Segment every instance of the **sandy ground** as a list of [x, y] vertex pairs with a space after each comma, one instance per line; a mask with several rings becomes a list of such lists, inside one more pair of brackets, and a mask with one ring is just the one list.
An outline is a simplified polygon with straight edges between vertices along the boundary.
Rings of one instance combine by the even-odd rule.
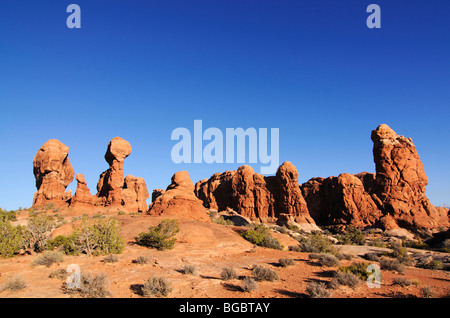
[[[134, 244], [134, 237], [139, 233], [147, 230], [149, 226], [156, 225], [165, 217], [152, 217], [145, 215], [118, 215], [114, 212], [115, 218], [121, 222], [121, 233], [127, 241], [125, 251], [119, 255], [119, 263], [102, 263], [103, 256], [66, 256], [63, 262], [48, 267], [31, 265], [37, 255], [25, 255], [7, 259], [0, 259], [0, 286], [6, 283], [9, 276], [20, 276], [28, 283], [26, 288], [18, 292], [0, 291], [0, 297], [51, 298], [74, 297], [65, 293], [63, 287], [64, 279], [49, 278], [50, 273], [58, 269], [65, 269], [72, 264], [76, 264], [82, 272], [103, 273], [107, 275], [112, 297], [127, 298], [140, 298], [139, 288], [145, 280], [153, 276], [163, 276], [172, 282], [173, 290], [168, 297], [179, 298], [288, 298], [307, 297], [305, 286], [311, 281], [329, 282], [337, 268], [324, 268], [309, 260], [309, 253], [255, 247], [237, 234], [233, 227], [184, 219], [178, 219], [180, 230], [174, 250], [159, 251]], [[356, 290], [344, 286], [334, 291], [332, 298], [383, 298], [421, 296], [420, 289], [427, 286], [432, 288], [436, 297], [448, 297], [450, 293], [450, 273], [446, 271], [421, 269], [408, 266], [404, 274], [387, 271], [382, 271], [382, 283], [380, 288], [369, 288], [364, 282]], [[244, 276], [252, 276], [252, 265], [262, 265], [277, 271], [280, 280], [273, 282], [258, 282], [258, 290], [251, 292], [243, 292], [240, 287]], [[340, 246], [343, 252], [354, 255], [354, 259], [341, 261], [341, 265], [348, 265], [355, 261], [364, 261], [360, 256], [376, 248], [367, 246]], [[421, 282], [418, 286], [401, 287], [392, 284], [393, 278], [401, 276]], [[222, 269], [227, 266], [233, 267], [240, 277], [229, 281], [222, 280], [220, 276]], [[298, 244], [294, 239], [285, 234], [272, 233], [285, 247]], [[195, 265], [199, 272], [198, 276], [184, 274], [181, 269], [187, 264]], [[282, 267], [278, 264], [279, 258], [291, 258], [295, 260], [294, 266]], [[53, 235], [70, 233], [73, 225], [67, 224], [54, 231]], [[132, 262], [139, 256], [146, 256], [152, 260], [147, 264], [141, 265]], [[76, 213], [61, 213], [67, 220], [71, 219]], [[23, 223], [25, 216], [21, 215], [16, 223]]]

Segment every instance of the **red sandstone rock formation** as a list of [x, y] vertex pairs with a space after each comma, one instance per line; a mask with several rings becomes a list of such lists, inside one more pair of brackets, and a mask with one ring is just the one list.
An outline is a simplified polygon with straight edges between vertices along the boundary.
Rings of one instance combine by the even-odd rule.
[[119, 137], [115, 137], [110, 141], [105, 155], [105, 159], [111, 167], [101, 174], [97, 186], [97, 196], [101, 199], [98, 201], [102, 203], [106, 206], [117, 206], [122, 205], [122, 189], [124, 185], [123, 168], [124, 159], [129, 156], [132, 149], [129, 142]]
[[33, 170], [36, 180], [36, 186], [38, 191], [35, 193], [33, 201], [33, 207], [37, 207], [46, 205], [51, 202], [56, 205], [62, 206], [66, 206], [71, 196], [71, 191], [65, 192], [68, 185], [73, 181], [74, 175], [74, 170], [68, 159], [69, 148], [59, 141], [60, 140], [52, 139], [48, 141], [39, 149], [34, 158], [33, 165]]
[[[309, 215], [306, 203], [302, 195], [298, 182], [298, 173], [296, 168], [289, 162], [285, 162], [279, 168], [276, 176], [266, 177], [255, 172], [251, 167], [246, 165], [242, 166], [236, 171], [228, 171], [221, 174], [215, 174], [208, 180], [203, 180], [198, 182], [195, 187], [196, 194], [203, 202], [206, 207], [223, 211], [229, 208], [235, 211], [244, 217], [255, 220], [257, 219], [263, 222], [274, 222], [282, 216], [283, 221], [288, 219], [303, 225], [308, 224], [311, 226], [302, 226], [307, 230], [318, 229], [315, 225], [314, 221]], [[285, 216], [287, 215], [292, 217], [290, 219]]]
[[91, 193], [88, 187], [83, 174], [77, 174], [76, 177], [77, 182], [77, 186], [75, 194], [71, 199], [70, 207], [75, 207], [83, 207], [81, 206], [88, 207], [93, 206], [94, 202], [94, 197]]
[[150, 206], [148, 212], [149, 215], [157, 215], [178, 216], [209, 222], [209, 217], [207, 214], [207, 209], [203, 206], [202, 201], [195, 196], [194, 189], [195, 187], [191, 180], [187, 171], [181, 171], [174, 174], [172, 177], [171, 183], [163, 193], [156, 197], [154, 201]]
[[321, 178], [314, 178], [310, 180], [302, 185], [302, 190], [309, 209], [310, 215], [313, 217], [317, 224], [329, 226], [343, 226], [350, 225], [363, 228], [367, 226], [374, 225], [382, 215], [381, 211], [370, 195], [366, 191], [360, 178], [354, 175], [343, 173], [337, 177]]
[[[426, 186], [428, 183], [428, 179], [425, 174], [424, 167], [413, 143], [411, 139], [396, 134], [389, 126], [382, 124], [376, 129], [372, 131], [371, 138], [374, 143], [373, 152], [376, 169], [376, 182], [375, 191], [382, 203], [385, 214], [392, 216], [398, 225], [402, 227], [414, 229], [419, 228], [435, 228], [441, 226], [449, 226], [448, 216], [430, 203], [425, 194]], [[393, 226], [392, 222], [389, 223]]]
[[145, 182], [143, 178], [136, 178], [131, 175], [127, 175], [129, 176], [125, 177], [124, 184], [122, 192], [122, 204], [127, 211], [134, 212], [146, 212], [148, 207], [146, 201], [149, 197], [149, 193]]

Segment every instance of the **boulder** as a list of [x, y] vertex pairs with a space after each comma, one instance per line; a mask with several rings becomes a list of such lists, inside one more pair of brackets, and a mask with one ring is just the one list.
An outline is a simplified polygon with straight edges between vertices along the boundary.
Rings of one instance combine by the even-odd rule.
[[38, 151], [35, 156], [33, 162], [33, 170], [36, 181], [36, 185], [37, 191], [34, 196], [33, 203], [33, 207], [38, 207], [47, 205], [49, 202], [59, 206], [67, 206], [68, 202], [71, 197], [71, 191], [66, 191], [67, 186], [74, 180], [74, 170], [68, 158], [69, 148], [57, 139], [51, 139], [46, 142]]
[[209, 217], [207, 213], [207, 209], [203, 206], [203, 202], [195, 196], [194, 189], [195, 187], [191, 180], [187, 171], [181, 171], [174, 174], [172, 177], [171, 183], [163, 193], [156, 197], [154, 201], [150, 205], [148, 212], [149, 215], [162, 215], [170, 217], [182, 217], [206, 222], [210, 222]]

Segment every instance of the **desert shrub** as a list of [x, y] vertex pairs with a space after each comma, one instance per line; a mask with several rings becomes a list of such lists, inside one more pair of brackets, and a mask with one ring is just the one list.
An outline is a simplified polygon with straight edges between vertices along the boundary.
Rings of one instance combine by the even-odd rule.
[[173, 290], [171, 282], [166, 279], [167, 278], [161, 277], [152, 277], [144, 282], [144, 284], [142, 288], [143, 295], [146, 297], [164, 297], [166, 296]]
[[341, 235], [339, 238], [340, 243], [342, 244], [351, 245], [349, 244], [363, 245], [365, 241], [365, 239], [364, 235], [361, 230], [358, 229], [352, 226], [348, 226], [345, 231], [345, 234]]
[[335, 272], [335, 274], [333, 278], [330, 282], [330, 286], [332, 289], [336, 289], [340, 286], [342, 285], [352, 287], [350, 288], [355, 288], [359, 286], [361, 282], [360, 276], [352, 272], [344, 272], [339, 270]]
[[235, 268], [230, 267], [226, 267], [222, 269], [221, 276], [222, 279], [225, 280], [237, 279], [239, 277], [234, 269]]
[[369, 240], [368, 245], [371, 246], [379, 247], [384, 248], [386, 247], [386, 242], [379, 238], [374, 238], [376, 239]]
[[61, 268], [53, 271], [49, 274], [49, 278], [65, 279], [69, 276], [69, 272], [68, 274], [67, 270]]
[[329, 298], [332, 296], [332, 292], [326, 288], [326, 284], [320, 282], [312, 281], [306, 286], [306, 291], [310, 298]]
[[363, 258], [367, 260], [372, 261], [378, 262], [380, 259], [380, 257], [379, 253], [374, 252], [370, 252], [365, 254], [364, 253]]
[[257, 281], [271, 281], [269, 282], [275, 281], [279, 279], [277, 272], [269, 268], [268, 268], [261, 266], [255, 266], [252, 271], [252, 273]]
[[244, 292], [250, 292], [254, 291], [258, 289], [258, 285], [256, 281], [253, 278], [249, 277], [245, 277], [242, 282], [241, 287]]
[[381, 258], [379, 262], [380, 264], [380, 268], [383, 269], [391, 271], [396, 271], [399, 273], [403, 273], [405, 269], [405, 266], [395, 259], [391, 259], [384, 257], [382, 258]]
[[0, 222], [9, 221], [16, 221], [17, 217], [17, 212], [15, 211], [7, 211], [0, 208]]
[[435, 296], [434, 292], [432, 288], [427, 286], [428, 287], [425, 287], [421, 288], [421, 296], [424, 298], [433, 298]]
[[66, 290], [70, 293], [75, 293], [84, 298], [103, 298], [108, 297], [112, 294], [108, 290], [108, 282], [107, 277], [104, 273], [97, 274], [93, 274], [89, 273], [81, 273], [80, 278], [80, 286], [76, 288], [73, 288]]
[[120, 228], [117, 221], [112, 218], [104, 220], [97, 220], [92, 224], [88, 224], [86, 221], [70, 235], [64, 249], [71, 253], [73, 248], [74, 253], [81, 252], [90, 255], [97, 255], [120, 254], [124, 249], [124, 240], [119, 233]]
[[185, 265], [183, 269], [183, 273], [189, 275], [197, 276], [199, 275], [197, 267], [194, 265], [193, 265], [187, 264], [189, 265]]
[[118, 256], [113, 254], [111, 254], [104, 257], [102, 261], [105, 263], [115, 263], [120, 261], [118, 260], [120, 260]]
[[342, 253], [338, 253], [334, 255], [336, 256], [335, 257], [339, 260], [351, 260], [353, 257], [353, 255], [349, 254]]
[[436, 259], [432, 259], [431, 261], [427, 263], [425, 262], [418, 262], [416, 265], [416, 267], [427, 269], [440, 270], [444, 269], [444, 264], [440, 261]]
[[164, 250], [171, 249], [174, 247], [176, 240], [175, 236], [179, 231], [177, 220], [171, 219], [167, 219], [162, 221], [159, 225], [150, 227], [148, 232], [141, 232], [136, 239], [137, 244], [144, 246], [149, 247], [155, 248], [159, 250]]
[[55, 221], [50, 217], [44, 215], [33, 217], [29, 220], [24, 231], [24, 244], [25, 249], [36, 252], [41, 252], [46, 249], [46, 244], [50, 237], [50, 232], [55, 226]]
[[53, 264], [62, 262], [64, 260], [64, 256], [61, 252], [55, 251], [48, 251], [41, 255], [40, 254], [37, 258], [36, 257], [32, 263], [32, 265], [36, 266], [37, 265], [43, 265], [47, 267], [49, 267]]
[[300, 239], [300, 248], [303, 252], [316, 253], [323, 253], [336, 254], [337, 252], [334, 246], [330, 240], [317, 232], [314, 232], [309, 235]]
[[285, 267], [286, 267], [290, 266], [295, 265], [295, 261], [293, 259], [289, 258], [281, 258], [283, 259], [279, 259], [279, 262], [280, 266]]
[[338, 266], [339, 264], [339, 260], [334, 256], [335, 255], [322, 253], [317, 260], [320, 265], [325, 267], [329, 267]]
[[392, 243], [391, 242], [390, 247], [392, 250], [392, 251], [388, 256], [395, 258], [401, 263], [407, 265], [411, 263], [411, 257], [409, 256], [407, 251], [405, 247], [402, 246], [402, 244], [396, 243]]
[[240, 233], [243, 238], [252, 243], [259, 246], [281, 250], [283, 248], [279, 241], [272, 237], [267, 227], [262, 224], [252, 224], [244, 231]]
[[136, 264], [141, 264], [139, 265], [148, 264], [150, 262], [150, 258], [148, 257], [142, 256], [137, 257], [135, 260], [131, 261]]
[[302, 250], [300, 246], [288, 246], [288, 250], [291, 251], [298, 252], [302, 252]]
[[24, 243], [23, 235], [24, 229], [22, 226], [12, 226], [9, 220], [0, 221], [0, 257], [6, 258], [11, 257], [15, 254], [19, 252], [19, 250], [23, 247]]
[[394, 285], [398, 285], [402, 287], [404, 287], [409, 286], [413, 284], [413, 282], [404, 277], [396, 277], [392, 280], [392, 284]]
[[222, 216], [215, 218], [212, 217], [210, 218], [212, 222], [217, 224], [229, 226], [233, 226], [234, 225], [233, 221], [229, 220], [227, 220]]
[[19, 276], [10, 276], [9, 275], [8, 280], [1, 288], [0, 291], [9, 291], [14, 292], [19, 291], [27, 287], [27, 284], [25, 280]]
[[369, 274], [367, 271], [368, 264], [364, 262], [359, 263], [355, 262], [348, 266], [343, 266], [339, 267], [338, 271], [340, 272], [347, 273], [352, 273], [356, 275], [362, 280], [367, 280]]

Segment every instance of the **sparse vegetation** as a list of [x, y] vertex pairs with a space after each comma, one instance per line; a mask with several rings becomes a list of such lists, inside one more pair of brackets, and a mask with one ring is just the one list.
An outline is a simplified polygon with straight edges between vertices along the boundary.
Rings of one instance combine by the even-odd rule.
[[136, 264], [141, 264], [139, 265], [148, 264], [150, 262], [150, 258], [145, 256], [141, 256], [137, 257], [135, 260], [131, 261]]
[[363, 245], [365, 241], [365, 238], [361, 230], [358, 229], [352, 226], [348, 226], [345, 231], [346, 232], [339, 237], [339, 243], [349, 245], [354, 244], [359, 245]]
[[142, 289], [143, 295], [146, 297], [166, 297], [173, 290], [172, 285], [170, 281], [163, 277], [152, 277], [145, 281], [143, 286]]
[[244, 292], [250, 292], [254, 291], [258, 289], [258, 285], [256, 281], [251, 277], [248, 277], [248, 276], [244, 278], [242, 282], [241, 287]]
[[222, 280], [227, 280], [236, 279], [239, 277], [234, 269], [235, 268], [229, 267], [225, 267], [222, 269], [221, 276]]
[[227, 220], [222, 216], [218, 216], [220, 217], [211, 217], [210, 220], [214, 223], [227, 226], [232, 226], [234, 225], [233, 221], [229, 220]]
[[403, 273], [405, 269], [405, 266], [395, 259], [391, 259], [384, 257], [382, 258], [381, 258], [379, 262], [380, 264], [380, 268], [386, 270], [392, 271], [396, 271], [399, 273]]
[[332, 296], [332, 292], [328, 289], [327, 288], [325, 283], [313, 281], [307, 284], [306, 291], [310, 298], [329, 298]]
[[177, 220], [173, 219], [167, 219], [162, 221], [159, 225], [150, 227], [148, 232], [141, 232], [136, 239], [137, 244], [144, 246], [149, 247], [155, 248], [159, 250], [166, 250], [174, 248], [176, 240], [175, 236], [179, 231]]
[[103, 298], [111, 296], [111, 294], [108, 290], [108, 284], [107, 277], [104, 273], [97, 274], [85, 273], [81, 273], [80, 280], [80, 286], [75, 288], [70, 289], [66, 289], [68, 293], [73, 293], [77, 294], [81, 297], [86, 298]]
[[118, 256], [113, 254], [111, 254], [104, 257], [102, 261], [105, 263], [116, 263], [120, 261], [118, 260], [120, 260]]
[[261, 266], [255, 266], [252, 271], [252, 273], [257, 281], [271, 281], [269, 282], [275, 281], [279, 279], [277, 272], [269, 268], [268, 268]]
[[189, 264], [184, 266], [183, 271], [184, 274], [189, 275], [197, 276], [199, 275], [197, 267], [195, 265], [191, 265]]
[[249, 226], [245, 231], [241, 232], [241, 236], [248, 241], [256, 245], [264, 247], [282, 250], [283, 248], [279, 241], [271, 236], [268, 228], [262, 224], [253, 224]]
[[3, 291], [5, 291], [16, 292], [26, 288], [27, 287], [27, 283], [24, 279], [19, 276], [9, 276], [7, 281], [6, 284], [1, 287], [0, 292]]
[[61, 268], [53, 271], [49, 274], [49, 278], [64, 279], [65, 279], [69, 276], [69, 272], [68, 274], [67, 270]]
[[318, 264], [319, 264], [324, 267], [332, 267], [337, 266], [341, 263], [339, 261], [334, 255], [330, 254], [323, 253], [319, 255], [317, 259]]
[[54, 264], [62, 262], [64, 260], [64, 256], [61, 252], [57, 251], [48, 251], [43, 254], [39, 255], [38, 257], [34, 259], [32, 265], [36, 266], [37, 265], [43, 265], [47, 267], [49, 267]]
[[356, 275], [359, 279], [363, 280], [367, 280], [369, 274], [367, 271], [368, 264], [364, 262], [353, 262], [351, 265], [347, 266], [343, 266], [339, 267], [338, 272], [348, 273], [352, 273]]
[[300, 239], [300, 248], [303, 252], [316, 253], [323, 253], [336, 254], [337, 250], [332, 243], [331, 240], [325, 237], [319, 232], [313, 232], [307, 236]]
[[404, 277], [395, 277], [392, 281], [392, 285], [397, 285], [402, 287], [406, 287], [411, 285], [414, 283], [408, 279]]
[[426, 287], [421, 288], [421, 296], [424, 298], [434, 298], [435, 295], [433, 289], [430, 287], [426, 286]]
[[359, 275], [349, 271], [348, 272], [344, 272], [344, 271], [339, 270], [335, 272], [335, 276], [333, 278], [330, 282], [330, 288], [335, 289], [339, 288], [340, 285], [348, 286], [355, 289], [356, 288], [360, 285], [361, 281], [360, 277]]
[[295, 265], [295, 261], [291, 258], [281, 258], [283, 259], [279, 259], [279, 262], [280, 266], [285, 267], [291, 266]]

